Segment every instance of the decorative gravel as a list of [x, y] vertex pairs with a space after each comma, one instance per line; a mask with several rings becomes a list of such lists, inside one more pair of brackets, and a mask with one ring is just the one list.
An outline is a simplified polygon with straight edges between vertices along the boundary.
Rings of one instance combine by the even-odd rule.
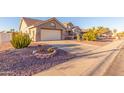
[[74, 58], [75, 56], [63, 50], [59, 49], [57, 49], [57, 51], [56, 55], [52, 57], [47, 59], [46, 57], [46, 59], [36, 58], [36, 56], [34, 56], [32, 52], [35, 50], [42, 48], [48, 48], [52, 46], [44, 45], [42, 46], [29, 46], [28, 48], [18, 49], [8, 50], [0, 53], [0, 75], [3, 76], [30, 76], [37, 73], [50, 68], [51, 67], [55, 66], [55, 65], [63, 63], [70, 59]]

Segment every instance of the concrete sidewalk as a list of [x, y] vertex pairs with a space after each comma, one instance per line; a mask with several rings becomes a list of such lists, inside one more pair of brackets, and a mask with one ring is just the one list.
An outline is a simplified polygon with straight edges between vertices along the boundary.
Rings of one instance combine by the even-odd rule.
[[104, 75], [104, 73], [108, 68], [114, 59], [115, 57], [118, 53], [120, 49], [123, 44], [124, 41], [122, 40], [117, 40], [119, 41], [115, 41], [107, 45], [90, 52], [89, 54], [89, 52], [84, 54], [78, 55], [78, 57], [62, 64], [58, 65], [47, 70], [39, 73], [35, 75], [38, 76], [76, 76], [91, 75], [91, 76], [94, 75]]

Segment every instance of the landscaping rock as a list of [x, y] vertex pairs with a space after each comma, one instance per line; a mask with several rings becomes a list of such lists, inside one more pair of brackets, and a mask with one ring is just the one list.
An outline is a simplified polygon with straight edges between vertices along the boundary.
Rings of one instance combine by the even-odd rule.
[[74, 57], [75, 57], [75, 56], [65, 51], [60, 49], [56, 49], [54, 52], [50, 53], [49, 52], [46, 56], [45, 54], [46, 57], [41, 57], [43, 56], [42, 54], [39, 56], [38, 57], [35, 55], [36, 51], [37, 50], [42, 48], [47, 49], [51, 47], [52, 46], [46, 45], [42, 45], [44, 46], [30, 46], [26, 48], [20, 49], [11, 50], [5, 51], [0, 53], [0, 75], [5, 76], [30, 76], [37, 73], [50, 68], [51, 67], [56, 66], [54, 65], [60, 64], [67, 61], [68, 60]]

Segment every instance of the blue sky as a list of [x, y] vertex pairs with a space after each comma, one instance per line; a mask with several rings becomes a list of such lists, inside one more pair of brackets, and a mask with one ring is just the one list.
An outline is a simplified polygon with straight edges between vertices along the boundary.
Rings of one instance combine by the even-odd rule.
[[[80, 26], [80, 28], [89, 28], [95, 26], [100, 26], [109, 27], [111, 29], [117, 29], [119, 31], [124, 31], [124, 17], [57, 17], [58, 20], [62, 22], [71, 22], [75, 25]], [[20, 18], [18, 17], [0, 17], [0, 31], [4, 30], [8, 30], [13, 28], [17, 30], [18, 30], [19, 26]], [[34, 17], [34, 19], [48, 20], [47, 19], [51, 17]]]

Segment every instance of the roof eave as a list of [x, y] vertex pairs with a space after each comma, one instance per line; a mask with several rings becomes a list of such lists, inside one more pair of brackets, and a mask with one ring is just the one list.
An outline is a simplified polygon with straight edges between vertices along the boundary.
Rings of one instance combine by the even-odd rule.
[[35, 27], [37, 27], [33, 25], [28, 27], [29, 29]]
[[34, 25], [34, 27], [37, 26], [41, 25], [52, 20], [56, 20], [66, 31], [66, 27], [54, 17], [52, 18], [51, 18], [46, 21], [45, 21], [42, 23]]

